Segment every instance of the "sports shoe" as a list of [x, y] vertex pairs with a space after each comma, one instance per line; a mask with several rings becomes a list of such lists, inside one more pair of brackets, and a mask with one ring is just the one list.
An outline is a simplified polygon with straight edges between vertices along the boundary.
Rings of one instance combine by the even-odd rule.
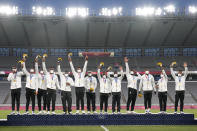
[[116, 114], [116, 112], [112, 112], [112, 114]]
[[127, 111], [127, 114], [131, 114], [131, 111]]
[[131, 114], [138, 114], [134, 111], [131, 111]]
[[11, 115], [15, 115], [15, 111], [13, 111], [9, 114]]
[[90, 114], [90, 111], [88, 111], [87, 114]]
[[36, 114], [41, 115], [42, 113], [42, 111], [40, 111]]
[[121, 112], [117, 112], [117, 114], [121, 114]]
[[82, 109], [82, 114], [86, 114], [87, 113], [83, 110]]
[[49, 112], [48, 110], [47, 115], [50, 115], [50, 111]]
[[175, 114], [177, 114], [176, 110], [174, 113]]
[[106, 114], [108, 114], [108, 112], [103, 113]]
[[43, 114], [47, 114], [47, 112], [45, 111], [43, 111]]
[[92, 112], [95, 114], [97, 114], [97, 111]]
[[100, 114], [103, 114], [103, 111], [100, 111]]
[[76, 114], [79, 114], [79, 110], [78, 111], [77, 109]]
[[180, 114], [184, 114], [183, 110], [182, 112], [181, 110]]
[[29, 115], [29, 112], [27, 111], [22, 115]]
[[34, 111], [32, 111], [32, 115], [35, 115]]
[[145, 113], [146, 114], [148, 114], [148, 110], [146, 108]]
[[70, 115], [72, 115], [72, 112], [67, 113]]
[[52, 114], [53, 115], [57, 114], [53, 111]]
[[17, 110], [16, 115], [20, 115], [20, 112], [18, 111]]

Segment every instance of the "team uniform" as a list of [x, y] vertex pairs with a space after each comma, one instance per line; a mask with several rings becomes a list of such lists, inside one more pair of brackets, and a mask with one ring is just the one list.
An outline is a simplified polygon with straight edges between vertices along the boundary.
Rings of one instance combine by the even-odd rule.
[[[95, 104], [96, 98], [95, 91], [97, 87], [97, 79], [95, 77], [91, 76], [87, 76], [86, 78], [85, 76], [85, 86], [86, 92], [87, 102], [87, 106], [88, 114], [91, 110], [95, 113], [96, 113], [96, 108]], [[92, 105], [92, 110], [91, 108], [91, 103]]]
[[36, 93], [38, 90], [38, 82], [37, 75], [35, 74], [30, 73], [26, 70], [25, 61], [23, 64], [23, 69], [22, 69], [24, 73], [26, 76], [26, 113], [24, 114], [28, 114], [29, 108], [30, 99], [32, 102], [32, 114], [34, 114], [35, 106], [35, 97]]
[[144, 95], [144, 99], [145, 113], [150, 113], [151, 106], [152, 94], [153, 89], [156, 93], [155, 84], [154, 77], [150, 74], [145, 74], [143, 75], [142, 75], [139, 87], [139, 91], [143, 90]]
[[20, 103], [21, 89], [22, 85], [21, 84], [21, 78], [23, 74], [24, 76], [24, 73], [22, 72], [15, 72], [17, 73], [11, 72], [13, 73], [9, 73], [7, 80], [11, 82], [10, 87], [11, 91], [11, 95], [12, 109], [12, 113], [10, 114], [14, 114], [15, 108], [15, 101], [16, 103], [17, 110], [16, 108], [17, 111], [17, 114], [19, 114], [20, 107]]
[[[57, 68], [58, 72], [58, 73], [60, 77], [60, 84], [61, 96], [63, 108], [63, 111], [66, 115], [67, 111], [70, 115], [72, 112], [72, 97], [71, 90], [71, 86], [74, 86], [74, 82], [72, 78], [63, 74], [61, 71], [60, 65], [59, 64]], [[69, 82], [69, 86], [68, 84]]]
[[76, 100], [77, 112], [75, 113], [79, 113], [80, 105], [80, 101], [81, 103], [81, 109], [83, 113], [85, 113], [84, 110], [84, 98], [85, 88], [84, 81], [87, 68], [87, 65], [88, 61], [86, 60], [84, 65], [83, 70], [82, 72], [76, 72], [73, 65], [72, 61], [70, 61], [70, 66], [75, 80], [74, 83], [75, 88]]
[[52, 100], [52, 114], [55, 114], [55, 111], [54, 113], [55, 109], [56, 95], [56, 89], [60, 89], [58, 78], [56, 74], [54, 73], [49, 73], [46, 68], [45, 62], [42, 62], [43, 69], [46, 79], [47, 96], [47, 110], [49, 115], [50, 111], [50, 103]]
[[130, 74], [130, 72], [128, 62], [125, 62], [126, 68], [126, 75], [128, 83], [127, 87], [128, 89], [128, 94], [127, 107], [127, 111], [129, 111], [129, 107], [131, 103], [131, 110], [134, 114], [133, 110], [134, 112], [134, 108], [137, 96], [137, 84], [138, 80], [142, 79], [141, 78], [141, 76], [138, 72], [137, 75], [139, 76], [136, 76], [132, 74]]
[[100, 84], [100, 110], [101, 114], [103, 110], [103, 105], [105, 105], [104, 109], [105, 113], [107, 113], [108, 105], [108, 99], [111, 93], [111, 81], [108, 77], [107, 79], [105, 75], [105, 77], [101, 77], [100, 73], [100, 69], [98, 69], [97, 74], [98, 79]]
[[42, 107], [41, 104], [42, 98], [43, 100], [43, 113], [46, 113], [47, 99], [47, 91], [46, 82], [46, 78], [44, 74], [40, 74], [38, 70], [38, 64], [36, 61], [35, 66], [35, 70], [38, 80], [38, 92], [37, 96], [38, 106], [39, 114], [40, 114], [42, 110], [41, 107]]
[[165, 70], [162, 70], [162, 72], [163, 76], [159, 79], [157, 84], [158, 88], [158, 95], [160, 107], [160, 113], [165, 113], [166, 112], [167, 98], [167, 88], [168, 78], [166, 74]]
[[120, 113], [120, 107], [121, 93], [121, 82], [123, 78], [124, 74], [123, 76], [123, 71], [121, 71], [121, 76], [119, 77], [110, 77], [110, 74], [109, 73], [107, 74], [109, 79], [111, 80], [111, 85], [112, 83], [111, 87], [112, 97], [112, 113], [115, 113], [115, 107], [117, 103], [117, 112]]
[[184, 103], [185, 89], [185, 81], [187, 77], [188, 73], [188, 69], [189, 68], [185, 67], [185, 71], [183, 76], [176, 76], [174, 71], [173, 68], [170, 68], [172, 77], [174, 78], [175, 82], [175, 89], [176, 93], [175, 98], [175, 114], [177, 111], [178, 103], [180, 99], [180, 110], [182, 114], [183, 112]]

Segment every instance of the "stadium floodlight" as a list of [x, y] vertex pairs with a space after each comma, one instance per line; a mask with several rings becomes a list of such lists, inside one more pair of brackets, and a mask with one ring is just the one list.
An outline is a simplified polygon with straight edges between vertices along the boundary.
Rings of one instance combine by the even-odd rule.
[[66, 16], [71, 17], [77, 16], [84, 17], [88, 16], [89, 14], [89, 8], [66, 8]]
[[109, 9], [111, 8], [102, 8], [100, 13], [98, 14], [105, 16], [113, 16], [122, 15], [122, 7], [116, 8], [115, 7], [113, 8]]
[[17, 15], [18, 13], [18, 7], [16, 6], [0, 6], [0, 14], [5, 15]]
[[136, 15], [141, 16], [150, 16], [154, 15], [155, 9], [152, 7], [146, 7], [142, 8], [136, 8]]
[[46, 16], [55, 15], [55, 12], [53, 8], [51, 7], [42, 7], [38, 6], [38, 7], [33, 6], [32, 9], [32, 14], [35, 15], [41, 15]]
[[175, 6], [173, 5], [169, 5], [165, 7], [164, 6], [164, 10], [168, 13], [174, 13], [175, 11]]
[[189, 13], [195, 14], [196, 12], [197, 14], [197, 7], [193, 6], [189, 6]]

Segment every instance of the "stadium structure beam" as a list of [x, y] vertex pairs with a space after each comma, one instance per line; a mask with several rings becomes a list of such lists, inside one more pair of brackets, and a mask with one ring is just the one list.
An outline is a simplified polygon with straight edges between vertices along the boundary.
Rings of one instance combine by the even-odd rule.
[[90, 25], [89, 27], [89, 23], [88, 21], [87, 25], [86, 29], [87, 27], [86, 32], [86, 47], [89, 47], [89, 31]]
[[130, 23], [126, 34], [124, 40], [123, 47], [125, 47], [126, 49], [128, 41], [131, 31], [132, 27], [132, 23]]
[[197, 25], [197, 21], [192, 27], [190, 31], [189, 31], [185, 37], [183, 43], [182, 41], [182, 46], [185, 46], [186, 43], [195, 29], [196, 29]]
[[170, 28], [170, 29], [164, 39], [162, 43], [162, 46], [165, 46], [166, 41], [167, 43], [168, 38], [173, 30], [176, 24], [176, 22], [174, 22]]
[[153, 23], [151, 23], [150, 27], [145, 37], [143, 44], [143, 46], [146, 46], [147, 42], [152, 31], [153, 25]]
[[48, 32], [48, 30], [47, 26], [45, 22], [43, 22], [43, 24], [45, 35], [46, 41], [48, 46], [50, 46], [50, 40]]
[[69, 23], [65, 23], [66, 28], [65, 29], [65, 40], [68, 48], [69, 46], [70, 48], [69, 37], [68, 24]]
[[103, 47], [107, 47], [108, 45], [109, 36], [111, 28], [111, 23], [108, 23], [106, 36], [105, 39], [105, 46]]
[[31, 47], [31, 44], [28, 33], [25, 26], [24, 22], [21, 23], [22, 27], [25, 37], [26, 41], [28, 46]]
[[0, 20], [0, 27], [2, 31], [7, 42], [7, 45], [10, 46], [10, 41], [4, 26], [2, 22]]

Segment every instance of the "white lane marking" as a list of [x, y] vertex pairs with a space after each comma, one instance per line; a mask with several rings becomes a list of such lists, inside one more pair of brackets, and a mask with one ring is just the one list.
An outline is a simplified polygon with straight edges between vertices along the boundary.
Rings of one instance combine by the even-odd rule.
[[105, 127], [106, 126], [101, 125], [101, 129], [102, 127], [105, 131], [109, 131], [110, 130]]

